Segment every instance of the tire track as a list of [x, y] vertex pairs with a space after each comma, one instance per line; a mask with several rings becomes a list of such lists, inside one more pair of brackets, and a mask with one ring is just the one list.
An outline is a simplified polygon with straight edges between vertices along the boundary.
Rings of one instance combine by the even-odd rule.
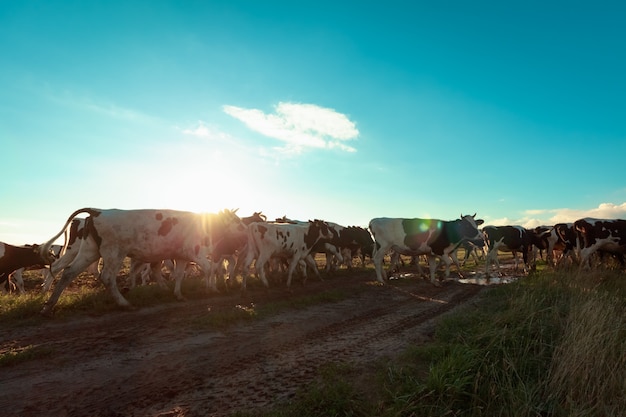
[[[305, 309], [287, 311], [261, 321], [239, 326], [225, 332], [198, 332], [182, 327], [194, 312], [206, 311], [206, 303], [122, 314], [117, 317], [92, 318], [77, 324], [51, 325], [49, 329], [21, 330], [12, 343], [26, 343], [48, 334], [50, 340], [41, 341], [55, 347], [60, 353], [49, 359], [10, 368], [8, 373], [0, 374], [0, 405], [11, 402], [8, 415], [21, 415], [176, 416], [222, 416], [236, 411], [262, 408], [292, 396], [297, 389], [315, 378], [321, 366], [333, 362], [348, 362], [359, 366], [379, 358], [398, 354], [409, 344], [429, 339], [434, 327], [434, 319], [478, 294], [481, 287], [446, 282], [440, 289], [420, 280], [413, 280], [400, 286], [369, 287], [363, 291], [364, 279], [356, 277], [349, 282], [319, 284], [306, 288], [306, 292], [319, 292], [341, 285], [348, 289], [359, 287], [354, 297], [335, 303], [315, 305]], [[232, 297], [225, 302], [242, 301]]]

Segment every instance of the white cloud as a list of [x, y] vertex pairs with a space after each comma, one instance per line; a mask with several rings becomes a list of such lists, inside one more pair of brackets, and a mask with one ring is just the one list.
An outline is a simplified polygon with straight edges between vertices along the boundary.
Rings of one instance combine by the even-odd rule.
[[538, 209], [526, 210], [521, 218], [516, 219], [504, 218], [491, 220], [488, 224], [499, 225], [520, 225], [527, 228], [531, 228], [542, 225], [553, 225], [559, 223], [564, 223], [573, 222], [579, 219], [584, 218], [617, 219], [626, 219], [626, 202], [620, 204], [608, 203], [600, 203], [598, 207], [587, 209], [571, 209], [567, 208], [549, 209]]
[[338, 149], [348, 152], [356, 152], [355, 148], [345, 144], [344, 141], [354, 139], [358, 136], [359, 132], [354, 124], [347, 116], [332, 109], [320, 107], [312, 104], [304, 104], [280, 102], [275, 108], [275, 114], [267, 114], [257, 109], [249, 109], [228, 105], [223, 106], [224, 112], [246, 124], [251, 129], [264, 135], [284, 142], [286, 146], [277, 149], [286, 153], [300, 153], [306, 148], [329, 149]]
[[587, 217], [605, 219], [626, 219], [626, 202], [620, 204], [608, 203], [601, 203], [598, 207], [585, 210], [561, 209], [551, 210], [554, 214], [551, 218], [554, 223], [567, 222], [572, 222], [581, 218]]
[[231, 139], [230, 135], [210, 126], [202, 121], [198, 121], [195, 127], [185, 129], [181, 129], [184, 134], [193, 136], [209, 140], [216, 140], [227, 141]]

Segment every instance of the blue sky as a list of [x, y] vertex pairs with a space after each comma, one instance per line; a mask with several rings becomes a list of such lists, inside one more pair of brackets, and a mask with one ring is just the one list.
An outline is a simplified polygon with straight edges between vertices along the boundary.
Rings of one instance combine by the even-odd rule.
[[448, 220], [474, 211], [489, 224], [552, 224], [584, 217], [626, 218], [626, 5], [622, 2], [525, 2], [213, 1], [24, 1], [0, 1], [0, 135], [4, 150], [4, 174], [0, 180], [0, 241], [18, 244], [40, 242], [55, 234], [73, 210], [83, 207], [114, 208], [168, 208], [212, 212], [236, 207], [243, 216], [261, 210], [270, 217], [320, 218], [346, 225], [366, 225], [372, 217], [431, 217]]

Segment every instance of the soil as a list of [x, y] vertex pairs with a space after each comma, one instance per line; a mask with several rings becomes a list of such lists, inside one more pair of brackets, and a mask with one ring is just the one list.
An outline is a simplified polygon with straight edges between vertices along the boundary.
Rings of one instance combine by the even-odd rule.
[[[312, 277], [305, 285], [295, 282], [290, 293], [282, 286], [274, 286], [268, 291], [256, 289], [243, 297], [238, 293], [210, 296], [205, 299], [167, 304], [133, 311], [121, 311], [97, 317], [84, 317], [61, 321], [53, 318], [41, 325], [16, 328], [0, 335], [0, 352], [34, 346], [44, 349], [50, 354], [0, 368], [0, 405], [4, 416], [223, 416], [239, 411], [261, 410], [293, 397], [297, 390], [315, 379], [321, 367], [330, 363], [345, 363], [364, 368], [381, 359], [393, 358], [411, 345], [425, 343], [431, 339], [438, 318], [458, 306], [476, 300], [485, 286], [451, 280], [443, 281], [439, 287], [424, 279], [405, 274], [385, 285], [376, 284], [372, 269], [360, 269], [321, 282]], [[244, 308], [249, 309], [304, 295], [326, 292], [337, 289], [351, 295], [336, 302], [321, 302], [309, 307], [288, 309], [267, 317], [230, 326], [224, 330], [206, 330], [193, 325], [192, 318], [222, 309]]]

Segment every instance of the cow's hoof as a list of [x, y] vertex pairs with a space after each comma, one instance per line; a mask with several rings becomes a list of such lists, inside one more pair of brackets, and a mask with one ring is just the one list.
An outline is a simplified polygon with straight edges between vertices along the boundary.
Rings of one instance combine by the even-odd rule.
[[52, 309], [52, 308], [45, 307], [40, 311], [40, 315], [47, 318], [52, 318], [54, 315]]
[[442, 284], [438, 281], [433, 281], [431, 282], [433, 286], [438, 287], [442, 287]]

